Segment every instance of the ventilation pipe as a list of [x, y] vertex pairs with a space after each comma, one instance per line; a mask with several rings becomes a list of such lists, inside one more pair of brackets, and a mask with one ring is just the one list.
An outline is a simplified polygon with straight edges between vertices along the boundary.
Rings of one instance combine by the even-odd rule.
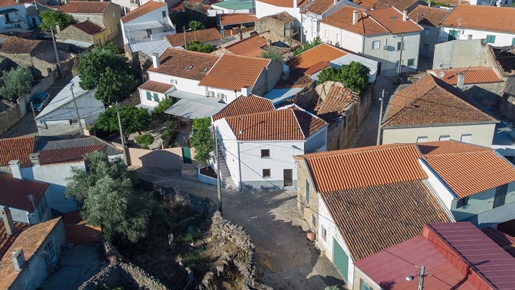
[[432, 5], [432, 0], [428, 0], [427, 4], [428, 2], [428, 7], [431, 7]]
[[402, 13], [403, 17], [403, 21], [407, 21], [408, 17], [408, 11], [406, 10], [405, 9]]
[[16, 234], [16, 229], [14, 226], [14, 225], [11, 213], [9, 207], [5, 206], [4, 205], [1, 211], [1, 216], [3, 220], [5, 227], [7, 236], [11, 236], [15, 234]]
[[22, 179], [21, 174], [20, 165], [19, 160], [12, 160], [8, 162], [12, 173], [13, 178], [20, 179]]
[[463, 72], [459, 72], [461, 73], [458, 73], [457, 78], [457, 85], [458, 89], [460, 89], [462, 91], [464, 87], [465, 74]]
[[158, 53], [153, 53], [152, 56], [153, 67], [156, 68], [158, 68], [160, 64], [159, 57], [158, 58]]
[[30, 155], [29, 153], [29, 158], [31, 161], [34, 167], [35, 166], [39, 166], [40, 164], [40, 153], [31, 153]]
[[298, 0], [293, 0], [293, 8], [298, 8]]
[[251, 93], [250, 92], [250, 88], [249, 86], [245, 86], [241, 88], [241, 94], [246, 97], [249, 97]]
[[358, 20], [358, 13], [360, 13], [356, 10], [354, 10], [353, 13], [352, 24], [355, 25], [357, 24]]

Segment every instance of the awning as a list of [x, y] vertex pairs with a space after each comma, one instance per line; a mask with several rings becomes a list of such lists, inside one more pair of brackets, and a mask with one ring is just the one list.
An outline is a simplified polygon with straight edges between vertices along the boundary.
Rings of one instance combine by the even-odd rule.
[[213, 97], [209, 97], [176, 90], [168, 93], [165, 95], [169, 96], [180, 99], [180, 100], [165, 111], [165, 113], [172, 115], [179, 116], [186, 118], [191, 119], [206, 117], [210, 117], [218, 112], [224, 108], [226, 104], [220, 102], [220, 99]]
[[164, 27], [164, 25], [157, 21], [148, 21], [150, 22], [146, 22], [134, 24], [125, 24], [124, 27], [125, 31], [130, 31], [143, 30], [156, 28], [160, 28]]

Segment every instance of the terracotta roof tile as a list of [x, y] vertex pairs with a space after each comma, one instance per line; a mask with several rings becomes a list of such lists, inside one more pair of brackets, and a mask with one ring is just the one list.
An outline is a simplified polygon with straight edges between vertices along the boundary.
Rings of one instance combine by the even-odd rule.
[[33, 3], [33, 1], [31, 0], [20, 0], [19, 2], [16, 0], [2, 0], [0, 3], [0, 8], [3, 7], [5, 7], [17, 5], [27, 3]]
[[242, 40], [230, 45], [225, 47], [225, 49], [237, 55], [247, 56], [252, 57], [259, 57], [264, 50], [267, 45], [267, 40], [259, 35], [255, 35], [248, 38]]
[[335, 0], [316, 0], [306, 8], [307, 9], [302, 12], [306, 13], [308, 11], [312, 13], [318, 14], [320, 15], [334, 5]]
[[20, 223], [14, 222], [14, 228], [16, 229], [16, 233], [12, 235], [8, 236], [6, 231], [5, 224], [2, 219], [2, 221], [0, 221], [0, 259], [1, 259], [15, 240], [18, 235], [24, 230], [29, 227], [29, 225], [24, 223]]
[[238, 140], [246, 141], [267, 140], [304, 140], [325, 126], [326, 122], [304, 111], [298, 110], [290, 108], [276, 110], [237, 116], [227, 117], [226, 120]]
[[275, 14], [266, 16], [261, 18], [257, 20], [260, 21], [265, 21], [268, 19], [272, 19], [280, 23], [281, 23], [285, 24], [296, 20], [296, 18], [292, 16], [287, 12], [282, 12]]
[[488, 123], [497, 123], [498, 121], [477, 107], [473, 100], [446, 83], [430, 74], [429, 74], [412, 84], [396, 93], [392, 96], [385, 114], [383, 125], [384, 128], [395, 127], [411, 127], [448, 124], [465, 124]]
[[418, 148], [414, 144], [403, 145], [398, 144], [390, 146], [376, 146], [332, 151], [321, 153], [307, 154], [300, 157], [305, 159], [308, 165], [317, 190], [322, 193], [361, 187], [382, 185], [392, 183], [425, 179], [428, 177], [418, 162], [420, 155]]
[[34, 198], [34, 204], [37, 205], [39, 201], [44, 194], [49, 184], [29, 180], [25, 180], [14, 178], [12, 174], [0, 171], [0, 188], [3, 188], [0, 192], [0, 204], [14, 208], [31, 212], [35, 211], [34, 210], [33, 206], [27, 195], [33, 194]]
[[29, 53], [36, 48], [39, 44], [44, 41], [38, 40], [30, 40], [17, 37], [11, 36], [4, 41], [0, 44], [0, 53], [20, 54], [25, 53]]
[[[223, 39], [219, 31], [215, 28], [206, 29], [194, 31], [186, 31], [186, 39], [187, 43], [195, 41], [206, 42]], [[173, 35], [166, 35], [165, 37], [172, 46], [184, 46], [184, 33], [178, 33]]]
[[479, 30], [500, 32], [515, 33], [515, 9], [508, 7], [498, 7], [478, 5], [457, 5], [444, 20], [441, 25], [447, 27], [476, 29]]
[[35, 142], [35, 137], [26, 137], [12, 138], [0, 139], [0, 166], [7, 166], [11, 160], [19, 160], [20, 164], [23, 164], [24, 162], [29, 160], [29, 154], [33, 153]]
[[465, 76], [464, 84], [471, 84], [492, 83], [501, 82], [501, 79], [495, 72], [491, 67], [470, 67], [466, 68], [455, 68], [440, 70], [431, 70], [427, 72], [434, 72], [435, 76], [439, 76], [440, 72], [444, 72], [444, 76], [440, 79], [451, 85], [457, 85], [457, 77], [459, 73], [463, 73]]
[[427, 25], [431, 26], [438, 27], [445, 17], [450, 11], [446, 9], [442, 9], [434, 7], [430, 7], [419, 5], [408, 14], [409, 18], [416, 22], [418, 16], [418, 23], [423, 25]]
[[410, 7], [420, 2], [417, 0], [378, 0], [374, 5], [375, 9], [383, 9], [387, 7], [394, 7], [401, 11], [407, 10]]
[[201, 80], [213, 66], [219, 58], [218, 56], [197, 52], [180, 49], [168, 48], [160, 57], [160, 64], [158, 68], [151, 67], [147, 70], [150, 72], [155, 72], [173, 76], [178, 76], [189, 79], [197, 80]]
[[247, 97], [243, 96], [238, 97], [219, 112], [211, 117], [215, 121], [224, 118], [235, 116], [244, 115], [263, 112], [271, 111], [275, 110], [274, 106], [270, 100], [262, 97], [252, 95]]
[[154, 81], [148, 80], [140, 86], [138, 87], [141, 89], [156, 92], [161, 93], [165, 93], [175, 86], [168, 84]]
[[423, 155], [430, 155], [451, 154], [455, 154], [459, 153], [470, 152], [491, 151], [491, 148], [481, 146], [452, 140], [444, 141], [426, 142], [417, 144], [420, 151]]
[[199, 85], [204, 86], [235, 90], [241, 90], [242, 87], [247, 86], [252, 90], [256, 81], [263, 71], [271, 61], [270, 59], [245, 57], [241, 56], [224, 54], [202, 80], [200, 81]]
[[147, 2], [139, 7], [131, 11], [121, 18], [122, 23], [126, 23], [136, 19], [146, 14], [158, 9], [167, 5], [166, 2], [154, 1], [152, 0]]
[[5, 255], [0, 259], [0, 278], [0, 289], [11, 289], [11, 286], [18, 276], [19, 272], [16, 271], [12, 264], [12, 259], [10, 253], [16, 249], [23, 249], [25, 259], [27, 263], [30, 263], [32, 258], [43, 244], [59, 222], [61, 221], [61, 218], [57, 218], [31, 226], [25, 230], [18, 236]]
[[[293, 0], [256, 0], [256, 1], [264, 3], [278, 7], [293, 8]], [[299, 9], [308, 3], [308, 0], [298, 0], [298, 5]]]
[[[366, 187], [350, 188], [345, 190], [323, 193], [321, 195], [340, 233], [348, 246], [351, 255], [355, 261], [362, 259], [419, 235], [425, 223], [442, 222], [450, 222], [449, 218], [429, 191], [426, 184], [420, 180], [403, 181]], [[353, 171], [357, 171], [361, 176], [374, 175], [375, 171], [363, 171], [354, 167]], [[338, 170], [349, 173], [340, 167], [344, 164], [338, 164]], [[381, 172], [384, 176], [388, 172]]]
[[104, 11], [111, 2], [105, 1], [107, 2], [95, 2], [75, 1], [71, 1], [66, 4], [66, 5], [58, 7], [61, 12], [73, 14], [74, 13], [103, 13]]
[[324, 99], [320, 99], [319, 104], [315, 110], [317, 115], [321, 118], [330, 123], [336, 121], [352, 104], [356, 103], [359, 99], [359, 95], [355, 94], [349, 89], [342, 86], [332, 86]]
[[424, 30], [413, 21], [409, 19], [403, 22], [402, 12], [399, 12], [396, 8], [390, 7], [392, 8], [379, 9], [366, 12], [374, 19], [389, 30], [393, 34], [403, 33], [408, 32], [414, 32]]
[[374, 0], [356, 0], [358, 1], [354, 1], [354, 3], [364, 8], [368, 9], [373, 8], [375, 4], [378, 1]]
[[329, 62], [336, 59], [349, 54], [346, 51], [328, 44], [323, 43], [306, 51], [289, 60], [286, 64], [292, 69], [301, 69], [305, 71], [313, 66], [318, 65], [322, 62]]
[[[379, 24], [370, 17], [366, 15], [365, 11], [349, 6], [345, 6], [324, 19], [320, 21], [322, 23], [339, 28], [358, 34], [365, 35], [384, 34], [389, 32], [388, 30]], [[352, 23], [353, 15], [354, 10], [359, 11], [359, 17], [357, 24], [353, 25]]]
[[222, 14], [220, 17], [220, 23], [223, 25], [229, 25], [247, 23], [252, 23], [257, 21], [259, 19], [254, 15], [256, 14], [240, 14], [236, 13], [234, 14]]
[[325, 68], [329, 67], [331, 65], [326, 61], [321, 61], [317, 63], [308, 68], [304, 73], [305, 75], [309, 75], [310, 76], [320, 71]]
[[39, 151], [40, 156], [39, 157], [41, 166], [42, 165], [61, 163], [71, 163], [78, 162], [83, 160], [83, 156], [89, 153], [92, 153], [96, 151], [100, 151], [107, 145], [98, 144], [96, 145], [92, 145], [76, 147], [43, 150]]
[[76, 24], [72, 24], [72, 25], [88, 34], [93, 35], [98, 33], [104, 30], [103, 28], [95, 24], [88, 20], [84, 21], [84, 22]]

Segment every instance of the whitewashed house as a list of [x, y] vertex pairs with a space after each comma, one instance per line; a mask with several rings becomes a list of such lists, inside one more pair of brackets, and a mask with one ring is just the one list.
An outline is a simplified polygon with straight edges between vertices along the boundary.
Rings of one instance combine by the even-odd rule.
[[515, 9], [508, 7], [499, 7], [472, 5], [457, 5], [441, 23], [440, 28], [439, 42], [443, 42], [453, 40], [480, 39], [486, 39], [486, 42], [493, 46], [508, 46], [515, 45]]
[[169, 17], [167, 3], [158, 1], [150, 1], [131, 11], [121, 18], [120, 21], [124, 44], [131, 44], [143, 42], [160, 41], [167, 35], [172, 35], [176, 34], [176, 29]]
[[347, 49], [366, 56], [380, 62], [380, 73], [384, 75], [393, 75], [399, 72], [402, 64], [402, 71], [414, 71], [417, 69], [420, 40], [420, 35], [423, 28], [407, 17], [407, 11], [401, 12], [393, 7], [367, 11], [349, 6], [345, 6], [324, 19], [320, 23], [320, 27], [319, 36], [323, 42]]
[[22, 2], [12, 0], [14, 1], [3, 1], [0, 5], [0, 29], [21, 29], [26, 30], [39, 24], [39, 19], [32, 17], [30, 21], [27, 16], [26, 5]]

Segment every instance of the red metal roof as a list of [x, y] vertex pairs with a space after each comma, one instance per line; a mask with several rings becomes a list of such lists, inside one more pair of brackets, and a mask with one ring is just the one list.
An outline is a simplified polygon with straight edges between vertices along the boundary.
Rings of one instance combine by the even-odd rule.
[[0, 204], [13, 208], [33, 212], [34, 208], [28, 197], [28, 195], [34, 196], [34, 204], [37, 205], [39, 201], [44, 194], [48, 186], [48, 184], [40, 182], [13, 178], [10, 173], [0, 172]]
[[515, 237], [513, 237], [498, 230], [490, 227], [486, 227], [480, 230], [513, 257], [515, 257]]

